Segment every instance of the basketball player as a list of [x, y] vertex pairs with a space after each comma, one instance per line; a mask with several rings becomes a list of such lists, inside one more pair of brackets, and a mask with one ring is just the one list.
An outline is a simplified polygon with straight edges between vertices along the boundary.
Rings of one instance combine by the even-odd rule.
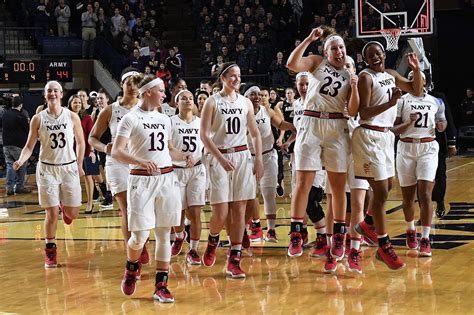
[[[397, 105], [397, 116], [393, 130], [396, 135], [400, 134], [400, 139], [397, 146], [397, 153], [396, 166], [403, 197], [403, 208], [405, 219], [407, 223], [407, 233], [406, 244], [409, 249], [419, 249], [419, 255], [431, 257], [432, 253], [429, 236], [433, 212], [431, 199], [438, 162], [438, 156], [439, 146], [436, 140], [436, 131], [443, 132], [448, 125], [444, 114], [444, 105], [442, 101], [428, 94], [425, 89], [423, 96], [415, 96], [408, 94], [402, 96]], [[418, 245], [418, 242], [414, 218], [416, 196], [418, 196], [420, 208], [422, 231], [422, 237]], [[413, 72], [409, 73], [408, 79], [413, 79]], [[421, 72], [423, 78], [426, 83], [423, 72]]]
[[[175, 96], [178, 106], [179, 114], [171, 117], [172, 127], [172, 143], [175, 148], [181, 151], [191, 154], [196, 164], [191, 168], [186, 168], [185, 162], [173, 160], [173, 164], [179, 183], [181, 194], [181, 202], [183, 211], [182, 222], [184, 219], [184, 212], [186, 212], [186, 216], [191, 222], [190, 231], [190, 249], [186, 255], [186, 262], [191, 265], [201, 265], [201, 259], [198, 253], [198, 247], [201, 234], [201, 223], [200, 216], [202, 207], [205, 203], [206, 175], [206, 171], [202, 161], [202, 156], [203, 146], [199, 136], [200, 124], [200, 118], [193, 114], [194, 102], [193, 96], [191, 92], [187, 90], [182, 90]], [[174, 228], [176, 238], [172, 246], [172, 256], [177, 256], [181, 251], [187, 232], [184, 231], [184, 221], [181, 225]]]
[[[231, 228], [229, 232], [231, 243], [231, 248], [226, 270], [227, 274], [232, 278], [245, 278], [245, 272], [241, 269], [240, 260], [245, 224], [245, 210], [247, 201], [256, 198], [256, 181], [260, 180], [263, 174], [262, 145], [256, 122], [252, 103], [245, 97], [237, 93], [241, 82], [240, 75], [240, 69], [235, 63], [225, 63], [219, 72], [219, 78], [223, 87], [221, 91], [211, 96], [205, 103], [202, 111], [201, 128], [201, 138], [207, 151], [210, 153], [208, 158], [210, 185], [210, 201], [213, 213], [211, 218], [208, 244], [202, 259], [205, 266], [213, 266], [216, 259], [216, 251], [219, 240], [219, 234], [226, 222], [229, 213], [231, 217]], [[254, 162], [248, 149], [247, 136], [247, 130], [250, 134], [255, 152]]]
[[57, 268], [57, 258], [56, 236], [58, 211], [60, 206], [63, 222], [68, 225], [78, 217], [82, 197], [80, 179], [84, 174], [82, 166], [85, 149], [85, 143], [81, 123], [79, 117], [68, 109], [60, 106], [64, 91], [58, 81], [49, 81], [44, 89], [47, 108], [34, 115], [31, 121], [28, 138], [18, 160], [14, 162], [13, 167], [16, 171], [30, 158], [38, 138], [40, 143], [39, 161], [36, 170], [36, 178], [38, 189], [39, 204], [45, 209], [46, 215], [44, 223], [46, 245], [44, 263], [45, 268]]
[[171, 94], [170, 101], [167, 103], [163, 103], [161, 106], [161, 112], [165, 114], [170, 117], [176, 114], [177, 108], [177, 104], [175, 100], [176, 95], [179, 91], [187, 89], [187, 86], [185, 80], [180, 78], [175, 78], [170, 81], [170, 85], [169, 89]]
[[[89, 143], [97, 152], [103, 152], [107, 154], [105, 170], [106, 174], [106, 178], [112, 194], [117, 201], [121, 214], [121, 228], [124, 239], [127, 243], [130, 237], [130, 233], [128, 229], [127, 217], [127, 180], [129, 172], [128, 165], [114, 159], [111, 155], [112, 145], [116, 137], [117, 127], [123, 116], [140, 104], [138, 97], [138, 89], [134, 82], [133, 78], [137, 77], [141, 74], [132, 68], [125, 68], [122, 74], [121, 81], [123, 92], [123, 96], [120, 101], [117, 101], [107, 106], [100, 112], [89, 137]], [[100, 140], [108, 127], [110, 129], [111, 139], [111, 143], [102, 143]], [[149, 256], [145, 246], [140, 260], [141, 264], [147, 264], [149, 261]]]
[[131, 236], [127, 243], [127, 263], [121, 286], [122, 292], [126, 295], [131, 295], [135, 292], [137, 279], [140, 275], [140, 265], [139, 260], [143, 247], [148, 239], [150, 229], [154, 229], [156, 241], [155, 254], [156, 270], [154, 299], [164, 303], [174, 302], [174, 297], [168, 289], [168, 273], [171, 256], [170, 235], [170, 228], [180, 224], [181, 210], [181, 201], [178, 181], [172, 166], [172, 159], [178, 161], [184, 161], [186, 166], [194, 165], [191, 155], [181, 152], [173, 147], [171, 143], [171, 120], [164, 114], [157, 112], [165, 96], [165, 89], [163, 81], [153, 75], [140, 75], [131, 76], [133, 86], [137, 86], [142, 102], [132, 111], [123, 116], [117, 128], [116, 135], [112, 150], [112, 158], [130, 166], [127, 191], [128, 210], [128, 227], [131, 232]]
[[[264, 174], [259, 184], [264, 203], [264, 210], [267, 220], [268, 228], [265, 240], [271, 242], [277, 242], [277, 237], [275, 229], [276, 213], [276, 199], [275, 192], [277, 184], [278, 167], [277, 162], [277, 155], [276, 150], [272, 147], [275, 141], [273, 135], [271, 127], [272, 125], [281, 130], [288, 130], [295, 134], [296, 128], [290, 123], [285, 121], [271, 109], [262, 105], [261, 91], [258, 86], [252, 85], [245, 91], [244, 96], [250, 99], [252, 103], [258, 129], [260, 133], [262, 141], [262, 151]], [[263, 240], [263, 232], [261, 228], [259, 217], [259, 203], [258, 198], [247, 202], [247, 211], [251, 212], [252, 220], [252, 224], [251, 233], [249, 237], [251, 241], [256, 242]], [[249, 136], [248, 141], [250, 148], [250, 152], [254, 157], [255, 151], [251, 143], [251, 139]]]
[[322, 171], [323, 164], [328, 174], [328, 179], [332, 192], [332, 203], [334, 211], [334, 231], [330, 253], [337, 260], [341, 260], [344, 256], [345, 218], [346, 202], [345, 189], [349, 150], [349, 139], [347, 121], [343, 113], [346, 105], [350, 108], [357, 106], [358, 98], [354, 96], [356, 92], [356, 79], [344, 68], [346, 51], [343, 39], [337, 35], [329, 35], [324, 44], [324, 51], [325, 57], [314, 55], [303, 57], [304, 52], [310, 43], [320, 38], [323, 34], [323, 29], [316, 27], [304, 41], [294, 49], [288, 60], [287, 65], [290, 70], [297, 72], [307, 71], [311, 73], [308, 91], [305, 101], [305, 110], [301, 119], [295, 147], [296, 187], [292, 200], [291, 209], [291, 240], [288, 250], [288, 256], [301, 256], [303, 251], [303, 242], [301, 234], [308, 195], [315, 177], [316, 171]]
[[[360, 116], [360, 126], [354, 130], [352, 141], [352, 151], [354, 162], [354, 171], [356, 178], [367, 179], [373, 191], [373, 196], [370, 200], [369, 208], [372, 212], [376, 230], [376, 236], [379, 247], [376, 254], [376, 258], [382, 261], [391, 269], [398, 269], [406, 265], [396, 254], [390, 242], [385, 224], [385, 205], [391, 186], [395, 170], [393, 158], [394, 154], [394, 134], [390, 132], [396, 117], [396, 105], [402, 90], [414, 95], [421, 96], [423, 86], [419, 62], [415, 54], [411, 53], [407, 55], [409, 67], [415, 72], [413, 81], [408, 80], [393, 70], [385, 68], [385, 52], [383, 47], [380, 43], [373, 41], [367, 43], [362, 50], [362, 54], [368, 64], [368, 68], [362, 71], [359, 75], [358, 87], [360, 98], [359, 112]], [[367, 218], [355, 227], [357, 232], [374, 241], [374, 233], [367, 222]]]

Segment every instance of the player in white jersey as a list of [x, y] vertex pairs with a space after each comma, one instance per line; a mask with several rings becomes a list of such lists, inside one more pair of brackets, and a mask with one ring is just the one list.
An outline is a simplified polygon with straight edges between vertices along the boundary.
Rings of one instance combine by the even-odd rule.
[[[400, 139], [397, 146], [396, 166], [403, 197], [403, 210], [407, 224], [406, 241], [408, 249], [419, 249], [419, 256], [432, 256], [429, 236], [433, 213], [431, 198], [438, 164], [438, 156], [439, 146], [436, 140], [436, 131], [442, 132], [448, 127], [444, 111], [444, 102], [428, 94], [426, 90], [423, 96], [416, 96], [408, 94], [401, 97], [397, 106], [397, 116], [393, 130], [394, 134], [400, 134]], [[422, 239], [418, 242], [414, 218], [415, 206], [415, 198], [419, 200], [422, 231]]]
[[[122, 74], [121, 81], [123, 96], [120, 101], [117, 101], [105, 107], [99, 114], [89, 137], [89, 143], [97, 152], [103, 152], [107, 154], [105, 166], [106, 179], [110, 187], [111, 192], [118, 204], [121, 214], [121, 228], [124, 239], [127, 242], [130, 237], [130, 233], [128, 229], [127, 217], [127, 180], [129, 172], [127, 164], [118, 161], [111, 156], [112, 145], [115, 139], [118, 125], [124, 115], [141, 103], [138, 97], [138, 87], [133, 82], [133, 77], [137, 77], [141, 74], [132, 68], [125, 68]], [[102, 143], [100, 140], [108, 127], [111, 134], [111, 143]], [[146, 265], [149, 261], [149, 256], [145, 245], [140, 262]]]
[[172, 127], [172, 143], [174, 147], [183, 152], [187, 152], [192, 155], [193, 159], [197, 163], [191, 168], [187, 168], [183, 161], [173, 161], [174, 168], [180, 184], [182, 207], [183, 211], [181, 225], [174, 227], [176, 238], [172, 246], [172, 256], [178, 255], [181, 251], [184, 241], [187, 236], [184, 230], [184, 221], [185, 215], [191, 221], [190, 232], [190, 249], [186, 255], [186, 260], [189, 265], [201, 265], [201, 259], [198, 253], [198, 247], [201, 234], [201, 223], [200, 216], [202, 207], [205, 203], [206, 175], [206, 171], [202, 161], [202, 157], [203, 145], [200, 139], [199, 131], [200, 129], [200, 118], [193, 114], [194, 103], [192, 93], [187, 90], [182, 90], [176, 95], [176, 99], [178, 106], [179, 114], [171, 117]]
[[347, 103], [350, 109], [358, 104], [358, 97], [354, 97], [357, 79], [344, 68], [346, 52], [344, 41], [339, 35], [329, 35], [324, 44], [324, 57], [314, 55], [303, 57], [303, 53], [310, 43], [320, 38], [323, 34], [323, 30], [315, 27], [310, 34], [290, 55], [287, 65], [290, 70], [297, 72], [307, 71], [311, 73], [308, 91], [305, 101], [305, 110], [301, 120], [295, 146], [296, 188], [293, 194], [291, 209], [291, 239], [288, 251], [289, 256], [301, 256], [303, 251], [301, 233], [308, 197], [315, 175], [316, 171], [320, 171], [325, 167], [332, 190], [332, 201], [334, 212], [334, 234], [332, 238], [331, 255], [338, 260], [342, 259], [344, 255], [344, 242], [346, 201], [345, 188], [349, 151], [349, 139], [347, 121], [343, 113]]
[[194, 162], [191, 155], [180, 151], [174, 148], [171, 142], [171, 119], [157, 110], [160, 106], [165, 96], [165, 89], [163, 81], [153, 75], [139, 75], [132, 78], [133, 84], [139, 87], [138, 92], [142, 99], [142, 103], [123, 117], [118, 126], [111, 156], [121, 162], [129, 165], [127, 203], [128, 227], [131, 232], [131, 236], [127, 243], [127, 263], [121, 286], [122, 292], [127, 295], [131, 295], [135, 292], [137, 279], [140, 275], [140, 266], [139, 259], [144, 245], [148, 238], [150, 229], [154, 229], [156, 242], [155, 253], [156, 275], [154, 299], [165, 303], [174, 302], [174, 297], [167, 288], [169, 264], [171, 259], [170, 228], [179, 224], [181, 215], [181, 202], [178, 179], [173, 171], [172, 160], [185, 162], [185, 166], [192, 166]]
[[[78, 217], [82, 197], [80, 181], [79, 177], [85, 175], [82, 166], [85, 147], [84, 137], [79, 117], [68, 109], [60, 106], [63, 95], [62, 86], [56, 81], [49, 81], [44, 89], [47, 108], [32, 117], [28, 138], [18, 160], [14, 162], [13, 167], [16, 171], [29, 159], [38, 139], [40, 143], [39, 161], [36, 170], [39, 204], [45, 209], [46, 215], [44, 223], [46, 247], [45, 252], [45, 268], [57, 268], [57, 251], [55, 238], [57, 226], [58, 209], [61, 203], [61, 212], [64, 224], [71, 224], [72, 220]], [[76, 146], [74, 152], [74, 142]]]
[[[247, 201], [256, 198], [256, 180], [259, 181], [263, 174], [262, 147], [261, 139], [256, 123], [252, 103], [245, 97], [236, 93], [240, 85], [240, 69], [235, 63], [225, 63], [221, 69], [218, 77], [224, 86], [220, 92], [211, 96], [204, 105], [201, 115], [201, 138], [206, 149], [209, 153], [208, 170], [211, 185], [210, 192], [210, 201], [213, 213], [210, 222], [209, 239], [203, 258], [204, 265], [209, 266], [214, 265], [216, 258], [216, 251], [219, 241], [219, 234], [227, 220], [228, 214], [232, 217], [229, 231], [231, 246], [226, 272], [231, 278], [244, 278], [245, 274], [240, 265], [240, 259], [245, 223], [245, 210]], [[249, 132], [255, 149], [255, 155], [253, 163], [248, 147], [247, 138], [247, 132]]]
[[391, 185], [391, 179], [394, 175], [394, 135], [390, 130], [396, 118], [396, 104], [401, 95], [401, 89], [415, 95], [422, 95], [422, 80], [419, 62], [415, 54], [411, 53], [407, 55], [409, 67], [414, 70], [414, 80], [410, 81], [391, 69], [385, 69], [385, 53], [382, 45], [377, 42], [369, 42], [363, 47], [362, 54], [369, 66], [359, 74], [358, 88], [360, 96], [360, 103], [359, 112], [361, 125], [355, 129], [352, 139], [352, 152], [354, 161], [355, 177], [367, 179], [373, 191], [369, 204], [375, 222], [376, 234], [370, 228], [371, 218], [367, 216], [363, 221], [355, 226], [357, 232], [378, 243], [379, 247], [377, 251], [376, 257], [392, 269], [402, 268], [405, 264], [395, 253], [389, 240], [385, 224], [385, 205]]
[[[270, 108], [262, 105], [262, 99], [260, 93], [260, 88], [257, 86], [251, 86], [245, 91], [244, 96], [250, 99], [252, 103], [258, 130], [260, 132], [262, 143], [262, 151], [264, 174], [259, 184], [264, 203], [264, 212], [266, 216], [268, 225], [267, 237], [264, 239], [271, 242], [277, 242], [277, 238], [275, 229], [276, 213], [276, 199], [275, 192], [277, 184], [278, 167], [277, 162], [277, 153], [273, 146], [275, 141], [272, 131], [272, 125], [281, 130], [288, 130], [294, 133], [297, 131], [292, 124], [285, 121]], [[263, 240], [263, 232], [261, 228], [259, 217], [259, 200], [256, 198], [247, 203], [247, 216], [252, 218], [252, 224], [251, 233], [249, 237], [251, 241], [256, 242]], [[249, 134], [248, 139], [251, 154], [254, 156], [255, 152]]]

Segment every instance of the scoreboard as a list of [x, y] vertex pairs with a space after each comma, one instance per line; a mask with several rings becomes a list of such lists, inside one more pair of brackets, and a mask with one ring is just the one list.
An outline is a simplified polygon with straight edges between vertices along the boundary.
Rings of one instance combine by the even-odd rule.
[[71, 60], [17, 60], [7, 60], [9, 61], [0, 62], [0, 83], [43, 83], [53, 79], [61, 82], [72, 82], [72, 64]]

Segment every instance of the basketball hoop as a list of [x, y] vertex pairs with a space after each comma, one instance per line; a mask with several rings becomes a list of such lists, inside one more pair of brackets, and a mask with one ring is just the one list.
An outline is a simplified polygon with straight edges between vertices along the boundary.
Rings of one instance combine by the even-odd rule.
[[387, 51], [394, 51], [398, 50], [398, 41], [400, 37], [401, 31], [401, 29], [397, 28], [392, 28], [390, 29], [384, 29], [380, 30], [381, 34], [382, 34], [386, 41], [386, 47]]

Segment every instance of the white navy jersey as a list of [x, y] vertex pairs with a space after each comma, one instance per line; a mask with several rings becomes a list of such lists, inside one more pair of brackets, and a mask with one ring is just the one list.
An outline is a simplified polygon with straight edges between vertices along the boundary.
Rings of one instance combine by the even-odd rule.
[[177, 108], [171, 107], [168, 103], [164, 103], [161, 105], [162, 113], [168, 116], [169, 117], [176, 115]]
[[[260, 133], [262, 142], [262, 152], [268, 151], [272, 149], [274, 143], [274, 139], [271, 127], [271, 119], [266, 107], [264, 106], [259, 106], [260, 108], [258, 112], [255, 115], [257, 127]], [[248, 142], [251, 153], [255, 153], [251, 139], [250, 135], [248, 135]]]
[[446, 120], [444, 103], [440, 100], [428, 94], [425, 94], [420, 97], [414, 96], [410, 94], [406, 94], [399, 99], [397, 106], [397, 117], [401, 117], [403, 122], [409, 121], [411, 112], [418, 114], [414, 124], [399, 136], [402, 138], [408, 137], [415, 138], [435, 137], [436, 125], [436, 121]]
[[[376, 72], [370, 69], [365, 69], [360, 73], [366, 73], [370, 75], [372, 79], [372, 90], [369, 103], [369, 106], [377, 106], [388, 102], [391, 98], [393, 93], [393, 89], [396, 87], [395, 83], [395, 79], [392, 75], [387, 72]], [[360, 119], [360, 124], [365, 124], [374, 126], [385, 127], [393, 127], [396, 118], [397, 110], [397, 106], [392, 106], [392, 107], [381, 113], [375, 116], [365, 120]]]
[[40, 147], [39, 160], [46, 163], [53, 164], [62, 164], [71, 162], [76, 160], [76, 155], [74, 149], [74, 127], [72, 119], [72, 115], [77, 115], [68, 109], [63, 107], [60, 115], [56, 119], [47, 113], [47, 109], [42, 111], [39, 113], [40, 123], [38, 134], [41, 146]]
[[109, 123], [109, 127], [111, 135], [111, 142], [114, 142], [116, 135], [118, 125], [123, 116], [127, 114], [129, 111], [138, 106], [140, 106], [141, 102], [140, 100], [135, 106], [129, 109], [122, 106], [121, 106], [119, 102], [115, 102], [111, 104], [112, 109], [111, 110], [111, 115]]
[[[192, 154], [193, 159], [195, 162], [200, 161], [202, 157], [203, 145], [200, 138], [200, 117], [194, 116], [192, 121], [189, 123], [183, 120], [177, 115], [171, 117], [172, 131], [171, 130], [172, 138], [172, 143], [175, 148], [183, 152], [186, 152]], [[173, 164], [178, 166], [185, 167], [187, 162], [181, 160], [182, 161], [173, 161]]]
[[324, 112], [342, 113], [349, 98], [350, 88], [350, 75], [346, 68], [337, 70], [329, 63], [327, 59], [324, 59], [318, 67], [308, 76], [309, 80], [308, 90], [304, 105], [306, 109], [315, 111]]
[[[169, 117], [157, 111], [145, 111], [140, 108], [137, 108], [124, 116], [120, 122], [117, 129], [117, 136], [122, 136], [128, 139], [128, 150], [131, 155], [135, 157], [139, 157], [146, 160], [151, 160], [155, 162], [159, 168], [167, 167], [172, 165], [171, 157], [169, 153], [168, 143], [171, 139], [171, 121]], [[137, 166], [131, 164], [129, 168], [137, 168]]]
[[219, 149], [226, 149], [238, 146], [247, 145], [247, 119], [248, 109], [247, 98], [237, 93], [237, 99], [233, 102], [226, 100], [218, 93], [210, 96], [214, 98], [215, 104], [215, 110], [213, 116], [213, 120], [211, 128], [212, 140]]
[[300, 121], [303, 115], [305, 108], [301, 99], [301, 97], [293, 102], [294, 114], [293, 124], [298, 131]]

